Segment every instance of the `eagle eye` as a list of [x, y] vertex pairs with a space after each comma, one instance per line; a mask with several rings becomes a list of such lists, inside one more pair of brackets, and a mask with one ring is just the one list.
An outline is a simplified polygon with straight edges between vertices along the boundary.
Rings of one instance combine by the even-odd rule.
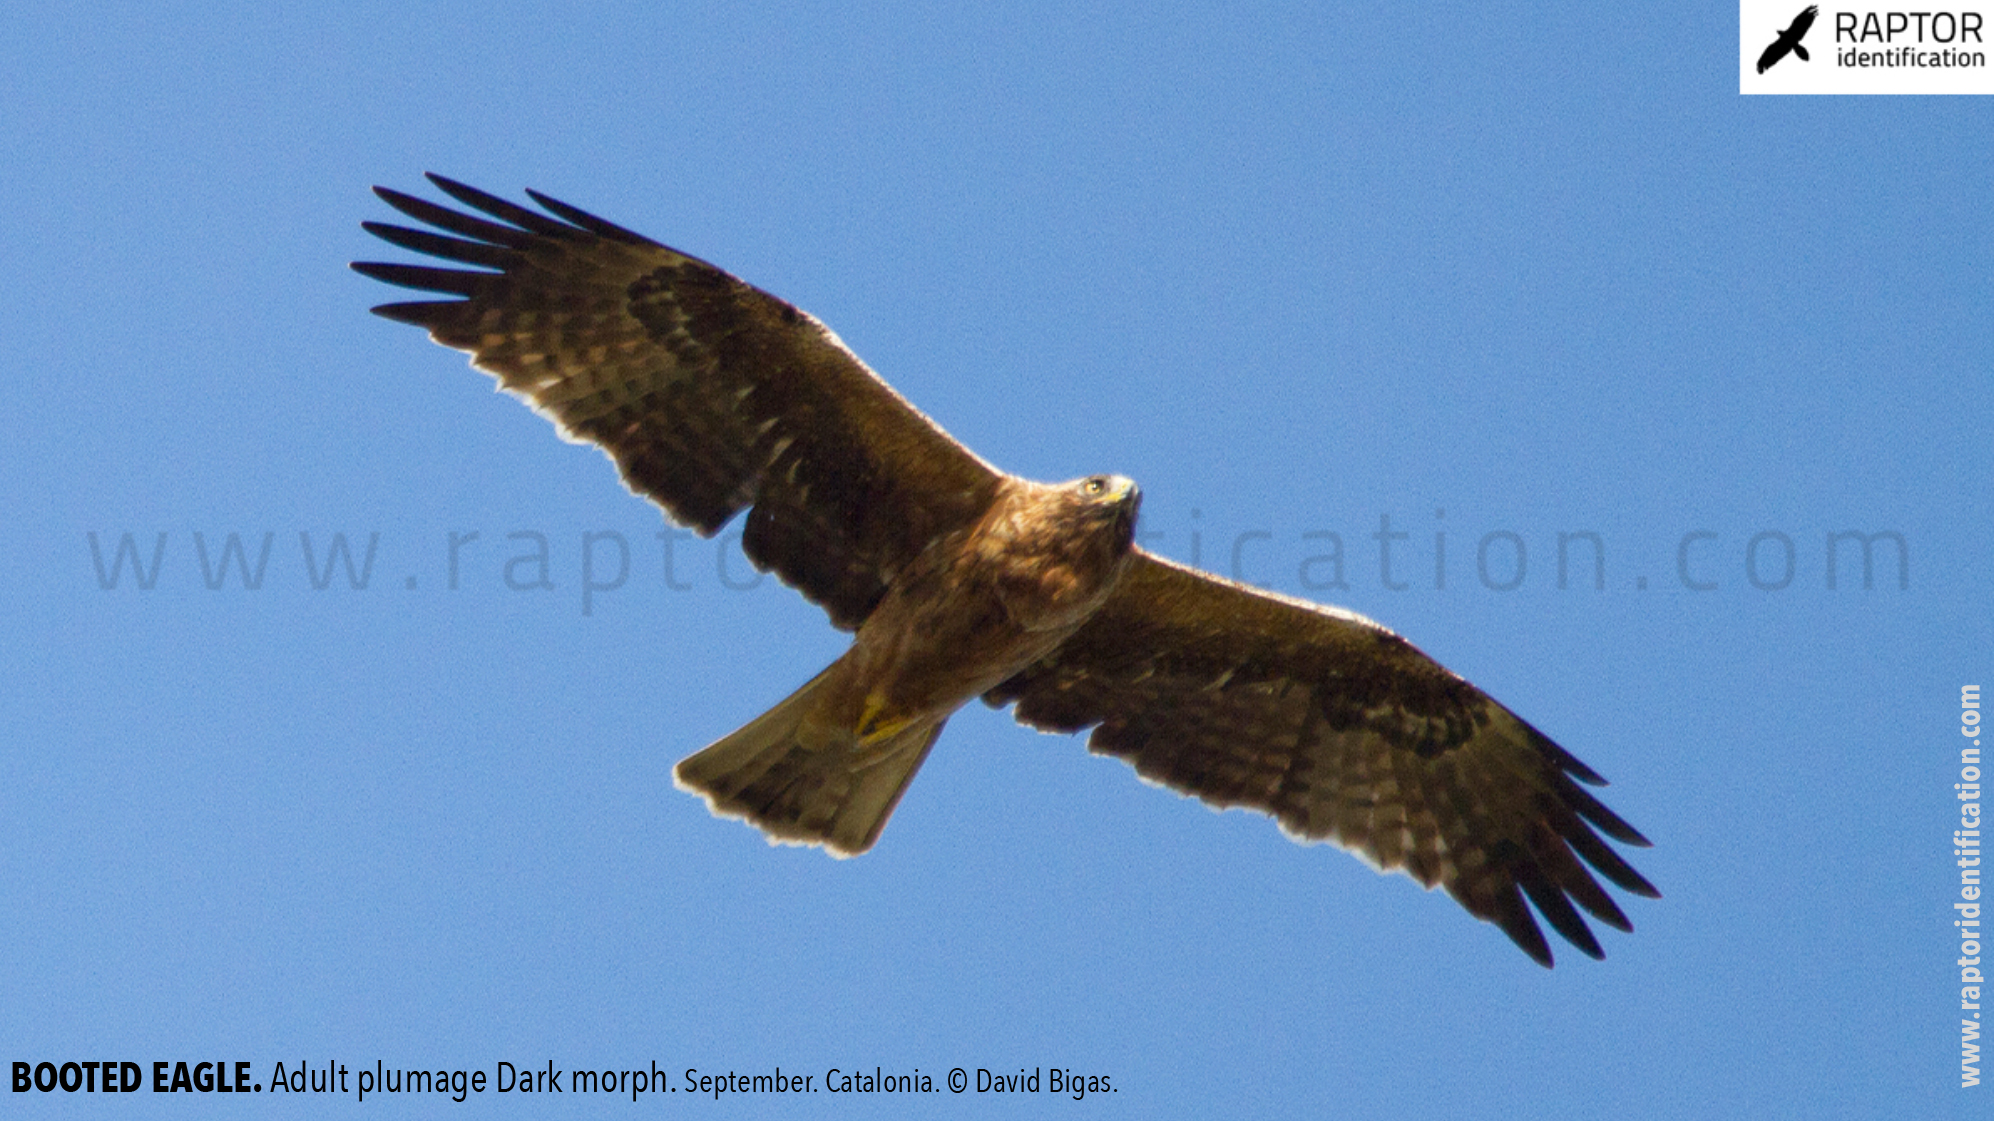
[[1087, 479], [1083, 486], [1084, 493], [1089, 497], [1097, 497], [1107, 492], [1107, 483], [1104, 477], [1096, 476]]

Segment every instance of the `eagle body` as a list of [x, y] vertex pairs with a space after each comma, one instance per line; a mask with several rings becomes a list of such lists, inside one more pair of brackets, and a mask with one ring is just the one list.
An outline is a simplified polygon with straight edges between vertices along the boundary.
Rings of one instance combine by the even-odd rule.
[[837, 660], [767, 712], [679, 763], [673, 776], [720, 815], [744, 818], [772, 838], [851, 855], [869, 850], [953, 712], [977, 696], [1045, 732], [1088, 732], [1090, 750], [1126, 760], [1143, 778], [1219, 807], [1256, 809], [1301, 841], [1329, 841], [1450, 895], [1547, 967], [1553, 960], [1536, 917], [1591, 957], [1603, 952], [1580, 911], [1623, 931], [1632, 925], [1593, 874], [1637, 896], [1659, 894], [1604, 838], [1639, 847], [1648, 840], [1584, 789], [1605, 780], [1530, 724], [1384, 627], [1358, 615], [1234, 583], [1153, 555], [1133, 544], [1141, 494], [1131, 480], [1109, 474], [1049, 485], [1001, 473], [920, 414], [809, 314], [706, 263], [537, 192], [535, 211], [436, 175], [429, 178], [471, 213], [378, 187], [378, 196], [430, 229], [366, 222], [369, 232], [453, 267], [361, 262], [354, 269], [385, 282], [449, 297], [377, 306], [378, 315], [421, 326], [554, 421], [564, 436], [605, 450], [631, 490], [708, 537], [743, 513], [743, 552], [817, 604], [854, 642]]
[[1007, 481], [973, 531], [941, 536], [905, 571], [858, 630], [848, 651], [777, 709], [683, 761], [674, 773], [681, 787], [703, 795], [717, 813], [745, 818], [775, 839], [823, 845], [839, 856], [868, 850], [951, 714], [1063, 643], [1110, 595], [1130, 556], [1140, 493], [1129, 480], [1094, 477], [1057, 487], [1020, 480]]

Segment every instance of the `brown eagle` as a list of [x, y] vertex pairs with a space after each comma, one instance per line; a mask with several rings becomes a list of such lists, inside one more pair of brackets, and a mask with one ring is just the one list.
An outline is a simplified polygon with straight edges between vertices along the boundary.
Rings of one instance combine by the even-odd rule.
[[722, 815], [745, 818], [776, 840], [824, 846], [841, 857], [868, 850], [953, 712], [977, 696], [1035, 728], [1068, 734], [1092, 727], [1090, 750], [1126, 759], [1141, 776], [1219, 806], [1266, 811], [1294, 838], [1333, 841], [1378, 866], [1439, 886], [1547, 967], [1553, 957], [1525, 899], [1568, 941], [1595, 958], [1603, 952], [1577, 907], [1621, 931], [1632, 925], [1586, 866], [1635, 895], [1659, 893], [1598, 835], [1643, 847], [1647, 840], [1578, 784], [1604, 780], [1525, 721], [1388, 630], [1356, 614], [1247, 587], [1156, 557], [1133, 544], [1140, 494], [1130, 479], [1103, 474], [1053, 486], [1004, 474], [970, 452], [885, 384], [815, 318], [715, 267], [534, 191], [541, 213], [432, 174], [435, 186], [482, 217], [376, 187], [389, 206], [444, 233], [367, 221], [365, 229], [393, 244], [469, 268], [355, 262], [365, 276], [454, 298], [380, 305], [375, 313], [424, 328], [555, 422], [565, 436], [603, 448], [632, 490], [707, 537], [747, 509], [742, 548], [751, 561], [796, 588], [856, 638], [843, 656], [769, 711], [677, 765], [676, 780]]

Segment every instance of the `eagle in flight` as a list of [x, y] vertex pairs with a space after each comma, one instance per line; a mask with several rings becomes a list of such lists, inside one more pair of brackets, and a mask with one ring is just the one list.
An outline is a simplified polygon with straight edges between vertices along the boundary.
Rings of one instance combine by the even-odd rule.
[[1790, 52], [1795, 54], [1803, 61], [1810, 61], [1810, 55], [1801, 43], [1818, 15], [1818, 6], [1809, 6], [1800, 12], [1786, 29], [1779, 34], [1775, 41], [1766, 47], [1757, 62], [1757, 72], [1762, 74], [1782, 59]]
[[616, 462], [626, 486], [707, 537], [745, 510], [744, 554], [801, 592], [855, 639], [843, 655], [775, 707], [677, 765], [676, 783], [780, 841], [824, 846], [839, 856], [868, 851], [953, 712], [976, 697], [1050, 733], [1090, 730], [1090, 750], [1123, 758], [1143, 777], [1216, 806], [1262, 810], [1300, 841], [1331, 840], [1377, 866], [1440, 887], [1546, 967], [1553, 957], [1529, 905], [1576, 948], [1597, 959], [1603, 950], [1578, 909], [1624, 932], [1632, 925], [1589, 870], [1637, 896], [1659, 895], [1599, 834], [1636, 847], [1650, 842], [1584, 788], [1605, 780], [1532, 726], [1389, 630], [1357, 614], [1241, 585], [1158, 557], [1133, 544], [1141, 492], [1129, 478], [1106, 474], [1051, 485], [1004, 474], [960, 444], [888, 386], [814, 317], [720, 269], [535, 191], [539, 212], [432, 174], [432, 183], [467, 211], [376, 187], [386, 204], [439, 232], [368, 221], [363, 227], [389, 243], [463, 267], [357, 262], [352, 267], [373, 279], [447, 297], [373, 308], [461, 351], [577, 441], [597, 445]]

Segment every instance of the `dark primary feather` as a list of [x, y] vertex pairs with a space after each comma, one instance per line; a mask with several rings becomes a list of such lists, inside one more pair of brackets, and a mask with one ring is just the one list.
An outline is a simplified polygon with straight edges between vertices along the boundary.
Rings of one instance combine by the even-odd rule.
[[869, 614], [893, 576], [936, 536], [972, 521], [989, 503], [1000, 476], [902, 399], [812, 317], [718, 269], [549, 197], [529, 192], [546, 215], [436, 175], [435, 186], [483, 218], [379, 187], [375, 191], [390, 206], [438, 231], [371, 222], [364, 227], [392, 244], [473, 269], [361, 262], [354, 269], [390, 284], [462, 298], [383, 304], [376, 313], [425, 328], [437, 342], [471, 352], [475, 364], [554, 419], [569, 437], [597, 444], [613, 457], [631, 489], [656, 501], [678, 520], [709, 536], [748, 506], [743, 545], [747, 556], [826, 608], [836, 626], [852, 630]]
[[1568, 941], [1595, 958], [1602, 950], [1573, 905], [1623, 931], [1632, 926], [1585, 866], [1632, 893], [1655, 897], [1657, 891], [1598, 836], [1646, 847], [1648, 840], [1574, 782], [1601, 783], [1598, 775], [1497, 703], [1384, 628], [1346, 612], [1274, 596], [1140, 553], [1105, 607], [1059, 649], [985, 695], [993, 706], [1015, 701], [1021, 723], [1067, 733], [1091, 727], [1090, 750], [1127, 759], [1145, 777], [1220, 807], [1239, 806], [1271, 813], [1296, 838], [1336, 841], [1384, 869], [1402, 869], [1426, 886], [1443, 886], [1474, 915], [1494, 922], [1533, 958], [1548, 966], [1552, 957], [1525, 899]]

